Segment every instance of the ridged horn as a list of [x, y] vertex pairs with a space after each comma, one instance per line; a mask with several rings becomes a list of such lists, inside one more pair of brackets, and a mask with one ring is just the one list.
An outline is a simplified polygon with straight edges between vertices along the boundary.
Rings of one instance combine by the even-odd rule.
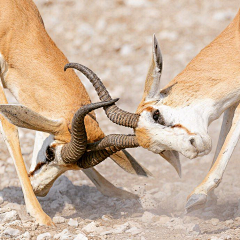
[[134, 148], [139, 146], [137, 139], [135, 135], [131, 135], [115, 134], [110, 134], [112, 135], [108, 135], [102, 139], [94, 143], [88, 144], [87, 145], [87, 150], [95, 151], [102, 150], [109, 147], [114, 146], [118, 148]]
[[106, 158], [119, 151], [125, 148], [126, 147], [121, 147], [111, 146], [111, 147], [104, 149], [96, 151], [85, 152], [82, 156], [81, 159], [78, 160], [77, 164], [80, 168], [84, 169], [88, 168], [93, 167], [105, 160]]
[[[119, 108], [114, 104], [113, 105], [104, 107], [105, 112], [108, 118], [113, 122], [119, 125], [126, 126], [124, 127], [136, 128], [138, 123], [139, 118], [139, 114], [130, 113]], [[68, 69], [69, 68], [73, 68], [78, 70], [84, 74], [90, 81], [95, 89], [101, 101], [108, 101], [112, 99], [109, 93], [106, 88], [103, 84], [101, 80], [93, 71], [86, 67], [80, 64], [76, 63], [69, 63], [65, 65], [64, 70]]]
[[78, 161], [84, 153], [86, 151], [87, 143], [87, 137], [84, 122], [84, 117], [91, 111], [114, 103], [119, 99], [115, 99], [113, 100], [100, 102], [98, 103], [92, 103], [81, 107], [75, 114], [72, 121], [71, 141], [63, 146], [61, 152], [61, 156], [64, 162], [67, 163], [73, 163]]

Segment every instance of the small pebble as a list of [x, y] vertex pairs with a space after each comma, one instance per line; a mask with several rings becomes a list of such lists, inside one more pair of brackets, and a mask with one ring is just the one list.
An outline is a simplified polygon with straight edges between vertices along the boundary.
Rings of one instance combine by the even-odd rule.
[[46, 240], [51, 239], [51, 234], [48, 232], [41, 234], [37, 236], [37, 240]]
[[81, 233], [76, 236], [75, 237], [73, 240], [88, 240], [88, 238], [82, 233]]
[[3, 233], [4, 233], [4, 235], [12, 237], [16, 237], [16, 236], [20, 235], [20, 230], [16, 229], [14, 229], [9, 227], [5, 229]]
[[69, 219], [68, 225], [74, 227], [78, 227], [78, 223], [77, 220], [75, 220], [71, 218], [70, 217], [70, 221]]
[[65, 218], [64, 218], [60, 216], [56, 216], [54, 217], [53, 218], [53, 222], [56, 224], [64, 223], [65, 222]]
[[213, 226], [217, 226], [218, 222], [219, 224], [219, 219], [215, 218], [212, 218], [210, 221]]
[[144, 214], [143, 213], [141, 220], [142, 218], [142, 222], [147, 223], [148, 223], [152, 222], [155, 215], [150, 212], [145, 211]]

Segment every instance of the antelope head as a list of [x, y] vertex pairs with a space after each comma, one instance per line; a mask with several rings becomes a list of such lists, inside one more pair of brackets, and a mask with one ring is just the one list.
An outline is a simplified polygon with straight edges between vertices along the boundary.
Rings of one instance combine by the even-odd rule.
[[[209, 153], [211, 146], [211, 141], [207, 131], [208, 124], [204, 118], [204, 105], [198, 104], [197, 101], [193, 103], [188, 102], [188, 97], [182, 96], [174, 96], [175, 99], [179, 99], [175, 105], [171, 102], [167, 101], [169, 95], [173, 95], [172, 88], [179, 88], [177, 87], [179, 77], [170, 82], [168, 86], [163, 89], [160, 89], [160, 81], [162, 70], [162, 57], [157, 40], [154, 35], [153, 42], [152, 61], [147, 75], [143, 97], [141, 102], [138, 107], [137, 112], [140, 116], [135, 132], [140, 145], [155, 153], [164, 155], [164, 151], [175, 151], [179, 152], [186, 157], [192, 159], [200, 155], [203, 155]], [[179, 103], [181, 98], [183, 104]]]
[[[195, 105], [188, 104], [181, 106], [172, 106], [165, 101], [168, 95], [171, 94], [171, 89], [175, 86], [176, 82], [170, 82], [170, 86], [160, 90], [160, 81], [162, 70], [162, 55], [156, 38], [154, 34], [153, 40], [152, 61], [146, 79], [143, 97], [137, 109], [136, 113], [131, 113], [121, 110], [114, 104], [110, 106], [105, 106], [104, 109], [109, 119], [114, 123], [134, 129], [135, 136], [139, 145], [157, 154], [159, 154], [172, 165], [181, 176], [181, 167], [179, 159], [178, 152], [186, 157], [191, 159], [201, 155], [207, 154], [211, 148], [211, 141], [207, 131], [208, 123], [204, 119], [204, 112], [198, 110], [203, 109], [204, 105], [199, 106], [196, 102]], [[80, 64], [74, 63], [70, 63], [65, 66], [65, 69], [70, 68], [74, 68], [82, 72], [90, 81], [93, 85], [101, 101], [107, 101], [112, 99], [108, 92], [96, 74], [88, 68]], [[175, 98], [184, 98], [184, 96], [178, 96]]]
[[[87, 145], [87, 137], [84, 122], [84, 117], [92, 110], [109, 105], [111, 105], [119, 99], [117, 99], [96, 103], [92, 103], [81, 107], [75, 114], [72, 120], [71, 130], [69, 130], [65, 120], [63, 119], [58, 119], [52, 120], [41, 115], [22, 105], [13, 105], [9, 104], [5, 105], [0, 105], [0, 112], [13, 124], [19, 127], [35, 130], [42, 132], [37, 139], [34, 149], [33, 160], [29, 175], [35, 194], [41, 196], [45, 196], [49, 191], [54, 182], [61, 174], [70, 169], [83, 169], [95, 166], [114, 153], [127, 147], [137, 147], [138, 145], [134, 136], [114, 135], [107, 136], [98, 142]], [[65, 135], [71, 136], [68, 142], [62, 140]]]

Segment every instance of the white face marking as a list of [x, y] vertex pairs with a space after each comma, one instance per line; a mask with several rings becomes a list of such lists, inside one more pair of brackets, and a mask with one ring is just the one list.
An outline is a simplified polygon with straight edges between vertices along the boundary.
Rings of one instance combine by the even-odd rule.
[[[150, 106], [154, 108], [153, 112], [146, 111], [142, 111], [139, 121], [138, 128], [142, 128], [146, 130], [148, 135], [150, 139], [150, 143], [149, 150], [155, 153], [159, 153], [165, 150], [174, 150], [179, 152], [186, 157], [191, 159], [196, 157], [202, 155], [208, 154], [211, 149], [211, 139], [207, 133], [207, 129], [209, 122], [209, 118], [211, 114], [213, 104], [210, 99], [206, 104], [206, 101], [197, 103], [193, 106], [189, 106], [181, 108], [172, 108], [168, 106], [163, 105], [160, 103]], [[159, 110], [160, 115], [164, 120], [164, 125], [161, 125], [161, 123], [155, 122], [153, 118], [153, 113], [155, 110]]]
[[54, 141], [53, 136], [47, 133], [41, 132], [36, 132], [34, 147], [31, 166], [30, 169], [30, 171], [34, 171], [38, 163], [42, 162], [42, 163], [46, 161], [46, 150], [49, 145]]
[[[30, 178], [33, 189], [36, 195], [41, 196], [45, 196], [49, 191], [55, 180], [63, 173], [71, 167], [66, 165], [62, 160], [61, 155], [61, 150], [63, 145], [57, 145], [55, 149], [55, 159], [49, 163], [46, 160], [46, 149], [54, 143], [54, 139], [52, 135], [45, 133], [41, 132], [37, 132], [36, 135], [32, 163], [31, 167], [30, 172], [32, 172], [32, 176]], [[38, 165], [43, 165], [37, 170], [36, 170]]]

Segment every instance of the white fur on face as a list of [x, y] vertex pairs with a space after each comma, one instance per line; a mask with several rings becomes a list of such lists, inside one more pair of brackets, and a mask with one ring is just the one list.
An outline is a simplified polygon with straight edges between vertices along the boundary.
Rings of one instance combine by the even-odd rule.
[[155, 122], [153, 118], [153, 112], [145, 111], [141, 113], [138, 125], [138, 128], [141, 128], [145, 129], [150, 139], [150, 143], [149, 150], [155, 153], [159, 153], [165, 150], [174, 150], [179, 152], [186, 157], [191, 159], [196, 157], [202, 155], [208, 154], [211, 149], [211, 140], [207, 132], [207, 128], [210, 121], [210, 116], [212, 120], [212, 108], [213, 104], [208, 103], [208, 104], [202, 102], [194, 105], [181, 108], [172, 108], [168, 106], [163, 105], [159, 103], [151, 106], [154, 110], [154, 111], [158, 109], [162, 118], [164, 119], [165, 124], [163, 125]]
[[[55, 151], [55, 159], [49, 163], [46, 160], [46, 151], [47, 147], [54, 143], [54, 139], [52, 135], [40, 132], [37, 132], [36, 135], [33, 155], [31, 168], [30, 170], [32, 173], [30, 178], [33, 189], [36, 195], [40, 196], [44, 196], [48, 193], [54, 182], [59, 176], [71, 167], [66, 165], [62, 160], [61, 155], [61, 150], [63, 145], [57, 145]], [[42, 166], [36, 171], [38, 165]]]
[[31, 166], [30, 169], [31, 172], [34, 171], [38, 163], [41, 163], [46, 162], [46, 150], [47, 148], [54, 140], [53, 136], [47, 133], [41, 132], [36, 132], [34, 147], [33, 153]]

